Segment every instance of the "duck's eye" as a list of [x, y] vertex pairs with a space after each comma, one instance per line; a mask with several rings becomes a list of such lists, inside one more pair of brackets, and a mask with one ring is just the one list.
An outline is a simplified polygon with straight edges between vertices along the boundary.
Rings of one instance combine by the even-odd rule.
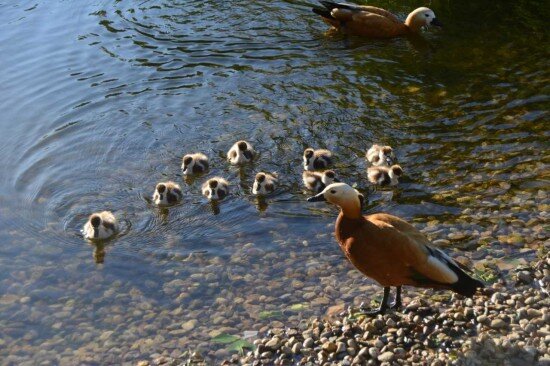
[[429, 17], [429, 14], [425, 14], [425, 17]]
[[335, 190], [331, 190], [330, 193], [332, 194], [336, 194], [336, 191]]

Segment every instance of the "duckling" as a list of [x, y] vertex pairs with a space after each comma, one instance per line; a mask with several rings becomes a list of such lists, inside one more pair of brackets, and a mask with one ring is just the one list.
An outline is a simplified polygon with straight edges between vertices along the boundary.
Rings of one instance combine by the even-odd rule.
[[375, 144], [367, 151], [366, 156], [367, 160], [374, 166], [391, 166], [395, 160], [395, 156], [392, 147], [388, 146], [383, 146]]
[[[361, 211], [362, 199], [356, 190], [344, 183], [333, 183], [325, 188], [322, 192], [308, 199], [308, 202], [327, 201], [340, 207], [340, 212], [335, 225], [335, 236], [340, 247], [350, 262], [362, 273], [378, 282], [384, 289], [384, 295], [380, 307], [374, 311], [367, 313], [371, 315], [384, 314], [387, 308], [401, 308], [401, 289], [403, 285], [419, 287], [450, 290], [467, 297], [472, 297], [478, 288], [483, 288], [485, 284], [467, 275], [467, 268], [456, 262], [441, 250], [433, 246], [426, 236], [409, 223], [395, 216], [384, 213], [363, 216]], [[388, 305], [389, 293], [392, 286], [397, 290], [394, 304]]]
[[189, 154], [185, 155], [182, 159], [182, 163], [181, 167], [184, 175], [192, 175], [204, 173], [209, 169], [209, 160], [207, 156], [201, 153], [195, 153], [193, 154]]
[[276, 186], [278, 181], [278, 175], [279, 174], [275, 173], [260, 172], [256, 174], [255, 179], [253, 185], [252, 193], [255, 195], [266, 195], [274, 192]]
[[304, 150], [303, 158], [304, 162], [303, 161], [304, 170], [309, 171], [316, 170], [325, 169], [332, 164], [332, 155], [331, 151], [324, 149], [315, 150], [311, 148], [308, 148]]
[[229, 185], [228, 181], [220, 177], [215, 177], [206, 181], [202, 186], [202, 194], [210, 200], [222, 200], [228, 195], [229, 191]]
[[172, 205], [178, 203], [182, 200], [183, 196], [180, 186], [176, 183], [171, 181], [161, 182], [156, 185], [155, 191], [153, 195], [153, 201], [156, 205], [163, 206]]
[[318, 193], [322, 191], [326, 186], [335, 182], [340, 182], [333, 170], [328, 170], [321, 172], [303, 171], [303, 182], [307, 189]]
[[399, 179], [403, 174], [403, 170], [400, 165], [394, 165], [390, 167], [379, 166], [371, 167], [367, 168], [368, 179], [372, 184], [382, 186], [395, 186], [399, 183]]
[[411, 12], [403, 23], [393, 14], [386, 10], [372, 6], [362, 6], [354, 4], [344, 3], [338, 3], [330, 1], [320, 1], [324, 8], [314, 7], [312, 11], [321, 16], [324, 21], [335, 29], [349, 35], [357, 35], [372, 38], [389, 38], [417, 34], [425, 27], [432, 26], [442, 27], [442, 23], [436, 18], [435, 14], [431, 9], [424, 7], [418, 8]]
[[245, 163], [249, 162], [253, 160], [255, 155], [255, 152], [251, 144], [246, 141], [242, 140], [235, 143], [227, 153], [228, 159], [232, 165], [236, 165]]
[[88, 220], [84, 226], [82, 231], [85, 238], [93, 240], [94, 239], [106, 239], [111, 237], [118, 232], [118, 226], [116, 218], [110, 211], [101, 211], [103, 212], [94, 213], [90, 216]]

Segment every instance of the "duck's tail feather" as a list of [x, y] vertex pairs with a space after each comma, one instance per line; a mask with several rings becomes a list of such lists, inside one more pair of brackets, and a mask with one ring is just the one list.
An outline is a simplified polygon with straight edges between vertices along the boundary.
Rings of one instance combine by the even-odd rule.
[[458, 276], [458, 281], [451, 285], [452, 291], [467, 297], [473, 297], [476, 292], [478, 288], [485, 288], [484, 284], [480, 281], [471, 277], [467, 274], [457, 267], [456, 267], [456, 271], [453, 267], [453, 269]]
[[336, 9], [336, 8], [341, 9], [355, 10], [359, 7], [353, 4], [339, 3], [331, 1], [322, 0], [318, 1], [329, 10]]
[[324, 18], [334, 20], [334, 19], [331, 14], [331, 12], [330, 10], [314, 7], [313, 6], [312, 11], [316, 14], [317, 14], [323, 17]]
[[454, 272], [458, 278], [457, 281], [449, 285], [449, 288], [453, 291], [464, 296], [468, 297], [472, 297], [476, 292], [478, 288], [485, 288], [484, 284], [480, 281], [469, 276], [463, 268], [466, 269], [464, 266], [456, 262], [446, 254], [439, 249], [427, 247], [431, 255], [444, 262], [446, 266]]

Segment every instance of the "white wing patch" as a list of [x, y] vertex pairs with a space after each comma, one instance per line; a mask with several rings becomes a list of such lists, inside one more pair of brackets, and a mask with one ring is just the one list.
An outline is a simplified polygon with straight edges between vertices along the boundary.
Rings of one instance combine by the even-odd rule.
[[429, 269], [430, 274], [430, 278], [431, 278], [439, 282], [452, 284], [458, 281], [458, 276], [444, 263], [437, 258], [430, 255], [427, 261], [427, 266]]

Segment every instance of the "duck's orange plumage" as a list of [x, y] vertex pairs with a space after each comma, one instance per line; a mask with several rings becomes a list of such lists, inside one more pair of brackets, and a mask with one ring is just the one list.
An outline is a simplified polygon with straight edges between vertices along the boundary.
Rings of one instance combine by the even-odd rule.
[[325, 188], [322, 192], [310, 199], [310, 201], [319, 201], [326, 200], [339, 206], [341, 211], [336, 222], [335, 231], [336, 238], [342, 250], [353, 265], [364, 274], [380, 283], [384, 288], [384, 301], [376, 313], [385, 312], [390, 286], [397, 287], [396, 305], [400, 306], [400, 290], [403, 285], [428, 288], [447, 289], [469, 297], [473, 296], [478, 288], [484, 287], [481, 282], [469, 276], [461, 266], [440, 250], [432, 246], [428, 239], [419, 231], [407, 222], [397, 217], [382, 213], [365, 216], [361, 214], [361, 197], [356, 190], [343, 183], [334, 183]]
[[410, 13], [405, 22], [401, 22], [395, 15], [384, 9], [372, 6], [362, 6], [346, 3], [338, 3], [330, 1], [319, 1], [325, 8], [312, 8], [313, 12], [322, 16], [323, 20], [336, 29], [350, 35], [357, 35], [372, 38], [391, 38], [420, 32], [423, 27], [432, 25], [441, 26], [433, 11], [428, 8], [422, 7], [417, 9]]

